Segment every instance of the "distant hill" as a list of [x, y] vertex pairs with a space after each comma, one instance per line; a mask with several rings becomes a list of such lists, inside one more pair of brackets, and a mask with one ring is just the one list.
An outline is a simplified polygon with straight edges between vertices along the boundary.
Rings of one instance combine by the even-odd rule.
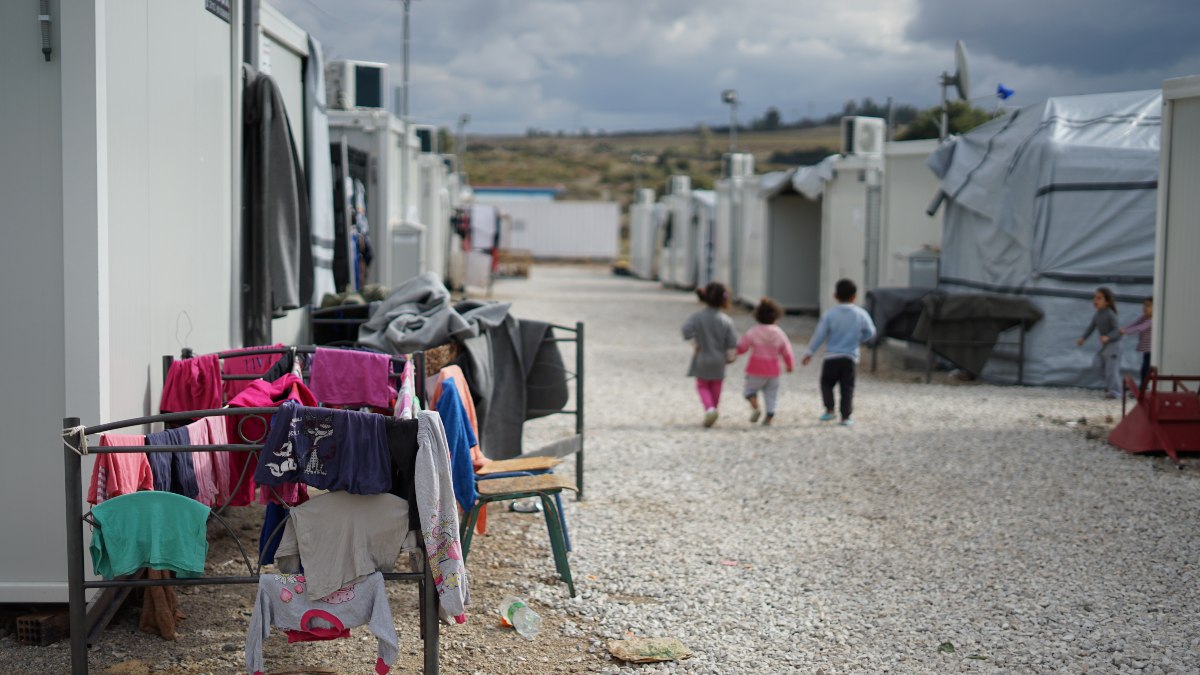
[[[565, 191], [561, 199], [618, 201], [624, 206], [631, 202], [637, 186], [652, 188], [659, 194], [664, 191], [669, 174], [689, 174], [694, 188], [710, 189], [719, 177], [721, 156], [728, 151], [728, 135], [701, 126], [688, 131], [639, 132], [586, 135], [559, 135], [469, 137], [463, 166], [472, 184], [562, 185]], [[814, 163], [840, 149], [839, 126], [819, 126], [805, 129], [788, 128], [769, 131], [738, 131], [737, 142], [739, 151], [753, 153], [757, 173]]]

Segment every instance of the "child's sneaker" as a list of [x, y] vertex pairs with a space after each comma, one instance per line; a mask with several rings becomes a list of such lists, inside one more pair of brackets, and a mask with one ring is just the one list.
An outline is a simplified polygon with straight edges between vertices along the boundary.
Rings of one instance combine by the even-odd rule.
[[765, 416], [762, 422], [763, 426], [767, 426], [771, 425], [774, 417], [774, 413], [770, 413]]
[[715, 408], [707, 410], [705, 414], [703, 423], [705, 427], [712, 427], [717, 420], [718, 416], [718, 412]]
[[850, 427], [854, 425], [854, 419], [844, 419], [840, 421], [840, 426], [846, 427]]
[[755, 407], [752, 412], [750, 417], [750, 421], [752, 424], [758, 422], [761, 416], [761, 410]]
[[827, 412], [823, 414], [817, 419], [823, 422], [827, 421], [831, 421], [835, 419], [835, 415], [831, 412]]

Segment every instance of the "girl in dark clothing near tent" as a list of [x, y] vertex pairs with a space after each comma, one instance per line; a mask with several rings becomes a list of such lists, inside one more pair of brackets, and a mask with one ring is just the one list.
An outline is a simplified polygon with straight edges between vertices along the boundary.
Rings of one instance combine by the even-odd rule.
[[1120, 372], [1120, 341], [1122, 333], [1117, 320], [1116, 309], [1112, 292], [1108, 287], [1100, 287], [1094, 293], [1092, 303], [1096, 310], [1092, 320], [1076, 343], [1081, 347], [1094, 330], [1098, 333], [1101, 346], [1094, 360], [1105, 389], [1104, 397], [1112, 399], [1119, 398], [1121, 393]]

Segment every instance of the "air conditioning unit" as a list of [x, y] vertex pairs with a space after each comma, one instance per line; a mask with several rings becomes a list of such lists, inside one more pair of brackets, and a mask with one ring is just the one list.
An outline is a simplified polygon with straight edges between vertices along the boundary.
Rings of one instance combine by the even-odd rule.
[[727, 178], [732, 177], [747, 177], [753, 175], [754, 169], [754, 155], [747, 153], [726, 153], [722, 159], [722, 176]]
[[327, 106], [332, 109], [348, 110], [359, 108], [370, 108], [381, 109], [386, 108], [385, 95], [387, 88], [387, 65], [383, 63], [343, 60], [330, 62], [326, 67]]
[[438, 154], [438, 130], [436, 126], [432, 125], [413, 125], [414, 133], [419, 142], [421, 153]]
[[885, 121], [881, 118], [853, 116], [841, 118], [842, 155], [866, 155], [881, 156], [883, 152], [885, 139]]
[[690, 193], [691, 188], [690, 183], [690, 177], [685, 175], [672, 175], [669, 179], [669, 194], [685, 194]]

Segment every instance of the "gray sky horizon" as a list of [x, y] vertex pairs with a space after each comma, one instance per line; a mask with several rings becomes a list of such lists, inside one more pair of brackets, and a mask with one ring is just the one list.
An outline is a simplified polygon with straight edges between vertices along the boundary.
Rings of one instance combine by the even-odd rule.
[[[969, 54], [972, 104], [986, 108], [996, 107], [998, 82], [1017, 91], [1004, 105], [1018, 108], [1055, 96], [1160, 88], [1164, 79], [1200, 73], [1200, 43], [1192, 35], [1200, 23], [1200, 3], [1193, 0], [1012, 0], [990, 3], [955, 0], [743, 0], [738, 4], [711, 0], [416, 0], [411, 5], [410, 112], [414, 121], [454, 128], [461, 113], [469, 114], [468, 134], [523, 134], [530, 128], [553, 132], [650, 130], [728, 124], [729, 108], [719, 100], [722, 89], [739, 91], [738, 120], [744, 124], [775, 106], [786, 122], [838, 112], [847, 100], [886, 99], [923, 108], [939, 103], [938, 75], [954, 69], [953, 43], [962, 38]], [[320, 41], [326, 58], [389, 62], [391, 87], [401, 83], [403, 3], [399, 0], [271, 0], [272, 5]]]

